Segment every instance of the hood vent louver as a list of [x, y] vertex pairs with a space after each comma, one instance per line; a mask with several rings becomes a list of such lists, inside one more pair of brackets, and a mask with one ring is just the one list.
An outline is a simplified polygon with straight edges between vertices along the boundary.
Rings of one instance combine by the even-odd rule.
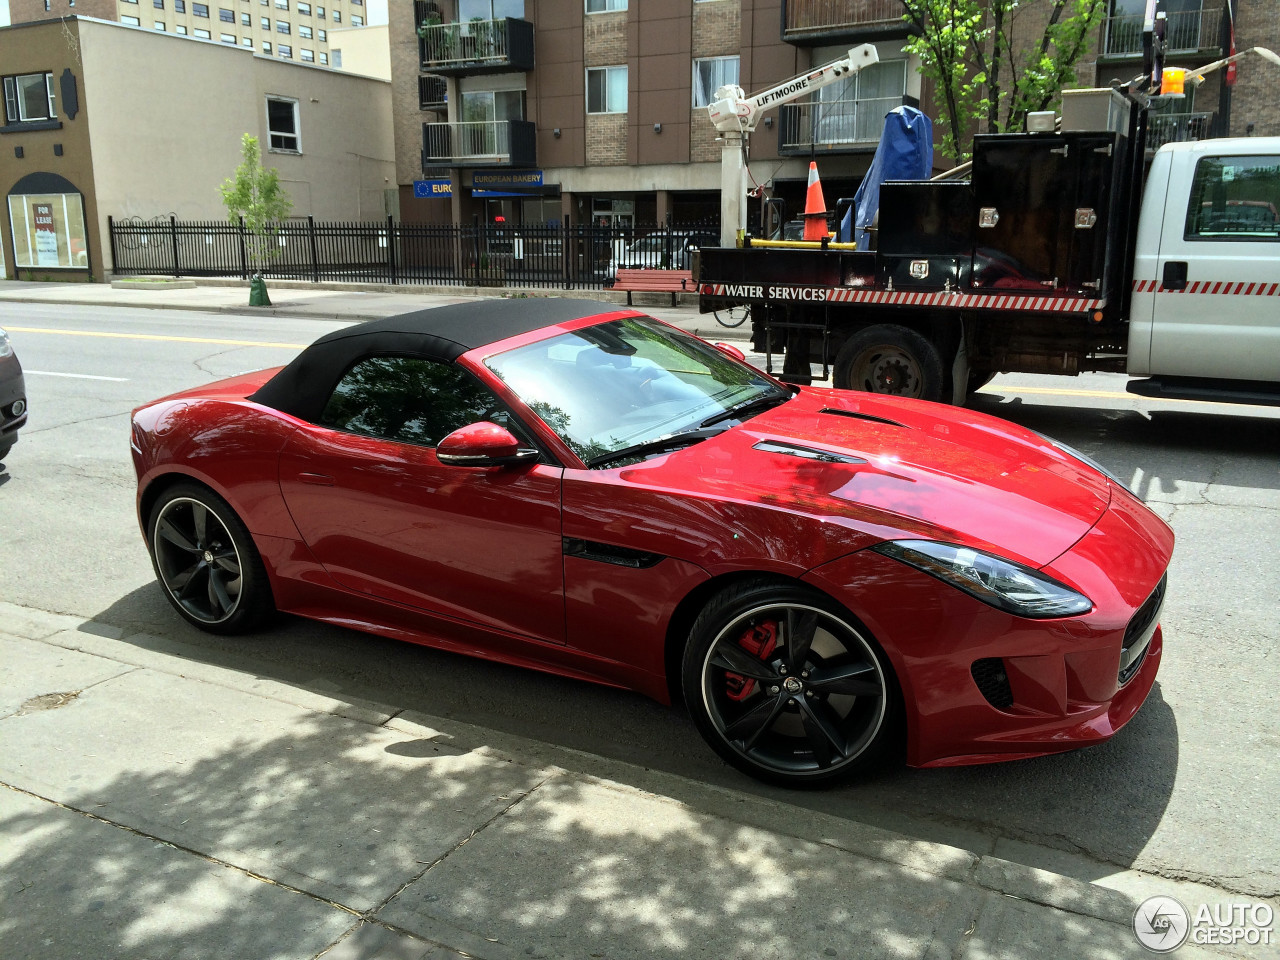
[[886, 418], [854, 411], [842, 410], [831, 408], [823, 408], [818, 412], [822, 414], [828, 414], [889, 425], [909, 429], [905, 425], [896, 421]]
[[799, 445], [794, 443], [775, 440], [763, 440], [753, 445], [753, 449], [823, 462], [862, 465], [868, 462], [865, 458]]

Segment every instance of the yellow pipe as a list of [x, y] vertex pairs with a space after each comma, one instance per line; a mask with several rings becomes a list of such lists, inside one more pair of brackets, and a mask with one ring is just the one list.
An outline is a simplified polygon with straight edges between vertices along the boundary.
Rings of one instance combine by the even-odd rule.
[[[797, 249], [824, 249], [823, 244], [819, 241], [797, 241], [763, 240], [751, 239], [750, 247]], [[846, 243], [828, 242], [825, 249], [834, 250], [854, 251], [858, 249], [856, 243]]]

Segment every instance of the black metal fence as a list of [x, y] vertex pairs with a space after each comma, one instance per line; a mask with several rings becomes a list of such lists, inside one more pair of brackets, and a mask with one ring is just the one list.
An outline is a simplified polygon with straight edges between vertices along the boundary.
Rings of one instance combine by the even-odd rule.
[[115, 275], [157, 275], [179, 277], [250, 277], [257, 272], [267, 278], [433, 285], [598, 288], [612, 286], [617, 268], [688, 269], [693, 247], [719, 244], [719, 224], [580, 224], [512, 225], [477, 221], [469, 225], [394, 222], [339, 222], [297, 218], [277, 223], [265, 237], [253, 236], [242, 223], [222, 221], [180, 221], [173, 217], [109, 219], [109, 239]]

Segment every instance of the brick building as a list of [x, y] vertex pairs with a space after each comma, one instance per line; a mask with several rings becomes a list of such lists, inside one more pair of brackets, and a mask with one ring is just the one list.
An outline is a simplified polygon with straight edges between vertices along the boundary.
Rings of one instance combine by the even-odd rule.
[[330, 65], [329, 29], [364, 26], [366, 19], [364, 0], [326, 0], [322, 3], [301, 0], [150, 0], [9, 0], [11, 22], [17, 24], [74, 15], [118, 22], [135, 27], [220, 42], [251, 49], [263, 55], [322, 65]]

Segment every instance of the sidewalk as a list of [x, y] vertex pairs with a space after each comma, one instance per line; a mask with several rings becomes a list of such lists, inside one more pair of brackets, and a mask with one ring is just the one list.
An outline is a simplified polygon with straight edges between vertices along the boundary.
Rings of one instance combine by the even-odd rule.
[[[177, 284], [137, 284], [116, 286], [108, 283], [52, 283], [0, 280], [0, 301], [177, 310], [286, 317], [298, 317], [359, 322], [440, 305], [505, 296], [514, 297], [561, 297], [601, 300], [601, 309], [626, 305], [626, 294], [603, 290], [566, 290], [554, 288], [491, 288], [402, 286], [294, 281], [269, 281], [270, 307], [248, 307], [248, 282], [218, 278], [202, 278]], [[719, 325], [712, 314], [699, 314], [694, 297], [681, 295], [686, 302], [672, 308], [669, 294], [634, 294], [635, 307], [709, 340], [749, 340], [750, 327], [725, 328]]]
[[[1136, 900], [1118, 891], [832, 817], [466, 724], [331, 696], [316, 683], [294, 685], [203, 662], [198, 646], [0, 602], [0, 736], [0, 862], [5, 904], [0, 930], [5, 956], [63, 960], [88, 957], [369, 960], [575, 958], [780, 958], [1108, 958], [1145, 956], [1130, 927]], [[1226, 955], [1186, 945], [1180, 959]]]

